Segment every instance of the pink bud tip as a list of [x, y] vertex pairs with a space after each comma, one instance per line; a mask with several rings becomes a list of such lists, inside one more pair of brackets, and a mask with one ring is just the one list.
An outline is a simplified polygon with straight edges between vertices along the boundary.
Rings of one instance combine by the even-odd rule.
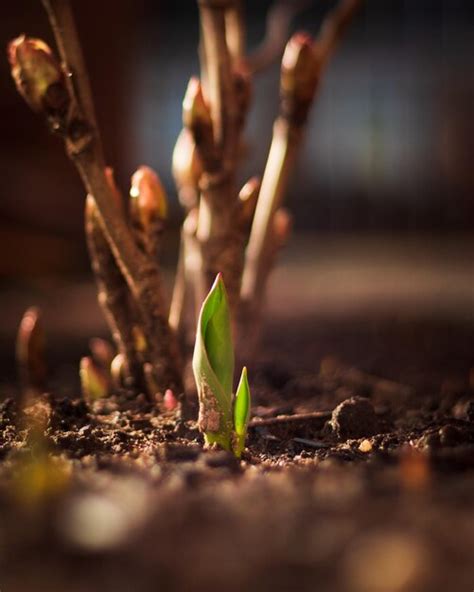
[[165, 409], [168, 411], [172, 411], [176, 409], [178, 405], [178, 401], [173, 392], [171, 389], [167, 389], [165, 392], [163, 401]]

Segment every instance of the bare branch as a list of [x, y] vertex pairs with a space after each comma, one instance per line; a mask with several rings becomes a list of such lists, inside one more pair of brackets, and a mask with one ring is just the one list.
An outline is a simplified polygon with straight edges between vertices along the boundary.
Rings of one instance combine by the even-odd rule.
[[225, 14], [226, 28], [226, 39], [230, 54], [234, 63], [239, 63], [245, 55], [245, 28], [243, 14], [243, 0], [235, 0], [234, 4], [229, 7]]
[[[257, 322], [260, 318], [268, 275], [271, 269], [275, 252], [281, 239], [275, 231], [276, 215], [280, 210], [288, 187], [291, 172], [296, 155], [299, 150], [306, 120], [317, 90], [322, 72], [342, 35], [362, 0], [341, 0], [337, 7], [324, 20], [320, 35], [314, 43], [308, 36], [300, 33], [293, 36], [287, 44], [283, 58], [280, 90], [281, 94], [280, 113], [274, 125], [272, 141], [247, 247], [242, 281], [240, 318], [246, 343], [255, 345], [259, 335]], [[289, 227], [290, 222], [286, 220], [284, 225]]]
[[288, 37], [290, 26], [292, 21], [297, 14], [307, 8], [312, 2], [312, 0], [276, 0], [269, 10], [266, 21], [266, 29], [264, 39], [259, 46], [246, 60], [247, 65], [251, 73], [255, 74], [265, 69], [273, 63], [281, 59]]
[[322, 24], [320, 32], [315, 43], [315, 52], [319, 59], [321, 66], [327, 64], [345, 33], [347, 28], [362, 5], [364, 0], [342, 0], [325, 18]]
[[[185, 266], [198, 260], [202, 261], [201, 271], [189, 270], [188, 277], [192, 277], [195, 300], [200, 299], [198, 307], [219, 272], [223, 272], [231, 306], [237, 304], [243, 260], [243, 239], [235, 225], [234, 214], [238, 196], [235, 184], [235, 175], [239, 137], [248, 100], [248, 78], [235, 61], [228, 46], [227, 28], [230, 13], [239, 8], [237, 0], [198, 0], [201, 25], [201, 71], [204, 75], [205, 85], [202, 101], [198, 92], [191, 92], [194, 86], [188, 87], [187, 96], [195, 100], [183, 103], [185, 124], [191, 132], [203, 166], [199, 182], [200, 193], [196, 233], [191, 240], [187, 237], [188, 252], [192, 255], [185, 258]], [[207, 109], [210, 114], [210, 123], [206, 114]], [[212, 134], [209, 140], [209, 126]]]
[[207, 85], [205, 89], [210, 108], [215, 142], [218, 148], [222, 149], [231, 147], [235, 149], [235, 120], [237, 116], [235, 94], [233, 86], [233, 70], [231, 57], [227, 43], [226, 30], [226, 14], [229, 8], [234, 6], [233, 0], [199, 0], [199, 4], [202, 32], [202, 40], [204, 49], [205, 69], [207, 77]]
[[85, 215], [85, 227], [86, 239], [93, 272], [96, 280], [98, 291], [98, 300], [111, 333], [118, 350], [122, 354], [124, 363], [124, 376], [126, 385], [130, 387], [143, 384], [140, 379], [141, 373], [135, 350], [133, 333], [134, 315], [131, 309], [132, 302], [127, 284], [116, 263], [98, 220], [97, 208], [93, 197], [89, 195], [86, 200]]
[[171, 328], [177, 336], [181, 336], [184, 328], [184, 318], [186, 306], [185, 305], [187, 294], [185, 272], [184, 249], [183, 239], [181, 239], [179, 255], [175, 279], [168, 318], [169, 324]]
[[70, 4], [70, 0], [42, 0], [50, 22], [64, 67], [68, 76], [67, 81], [70, 86], [70, 94], [76, 98], [86, 120], [89, 124], [95, 136], [96, 143], [101, 143], [89, 79]]
[[177, 345], [168, 323], [161, 277], [156, 263], [138, 248], [122, 214], [115, 208], [113, 192], [106, 176], [104, 158], [87, 74], [69, 0], [42, 0], [48, 14], [62, 59], [71, 75], [68, 80], [72, 106], [63, 127], [67, 151], [77, 168], [88, 193], [93, 195], [98, 211], [99, 222], [120, 270], [129, 287], [143, 322], [143, 331], [152, 355], [157, 384], [163, 389], [172, 388], [177, 392], [182, 391]]

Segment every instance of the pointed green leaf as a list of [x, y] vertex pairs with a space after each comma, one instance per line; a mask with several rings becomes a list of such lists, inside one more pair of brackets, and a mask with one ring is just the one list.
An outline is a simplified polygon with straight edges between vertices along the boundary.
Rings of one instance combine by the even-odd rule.
[[81, 359], [79, 372], [83, 396], [87, 402], [91, 403], [96, 400], [106, 397], [108, 393], [108, 387], [106, 379], [94, 362], [91, 357], [86, 356]]
[[244, 367], [241, 376], [237, 390], [234, 406], [234, 437], [233, 446], [234, 452], [237, 457], [240, 457], [245, 445], [245, 441], [247, 432], [247, 428], [250, 414], [250, 409], [251, 399], [246, 367]]
[[203, 304], [199, 316], [193, 360], [193, 369], [198, 391], [200, 406], [199, 427], [205, 434], [207, 443], [216, 442], [226, 449], [230, 449], [230, 441], [232, 426], [232, 386], [234, 367], [234, 358], [229, 309], [225, 287], [221, 275], [219, 274]]
[[245, 434], [250, 412], [250, 391], [246, 367], [244, 367], [241, 376], [237, 390], [234, 408], [234, 426], [235, 432], [239, 435]]
[[219, 274], [216, 279], [207, 298], [204, 303], [200, 326], [204, 339], [206, 350], [211, 366], [225, 393], [231, 396], [234, 370], [234, 351], [231, 330], [230, 315], [227, 294], [221, 274]]

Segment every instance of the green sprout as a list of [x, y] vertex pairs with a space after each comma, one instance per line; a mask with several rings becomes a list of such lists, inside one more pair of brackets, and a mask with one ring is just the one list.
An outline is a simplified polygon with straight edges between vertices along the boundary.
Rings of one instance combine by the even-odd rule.
[[250, 391], [247, 378], [247, 369], [243, 368], [234, 403], [232, 391], [234, 368], [234, 352], [229, 308], [226, 290], [220, 273], [214, 283], [202, 306], [199, 316], [193, 360], [193, 370], [199, 396], [199, 414], [198, 427], [203, 432], [207, 445], [216, 444], [226, 450], [232, 451], [239, 459], [244, 448], [250, 409]]
[[234, 406], [234, 426], [233, 449], [236, 456], [240, 458], [241, 454], [244, 449], [250, 412], [250, 390], [247, 375], [247, 368], [243, 367], [241, 377], [237, 388]]

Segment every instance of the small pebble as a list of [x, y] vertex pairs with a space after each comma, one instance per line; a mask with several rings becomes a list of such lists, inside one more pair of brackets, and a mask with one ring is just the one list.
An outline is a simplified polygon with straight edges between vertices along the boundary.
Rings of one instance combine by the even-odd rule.
[[372, 445], [370, 441], [366, 439], [364, 439], [359, 445], [359, 451], [365, 453], [371, 452], [372, 450]]
[[341, 439], [354, 439], [371, 436], [378, 434], [379, 422], [372, 404], [367, 398], [359, 397], [355, 396], [345, 400], [334, 409], [331, 419], [328, 423], [328, 427]]
[[450, 425], [446, 425], [439, 430], [439, 435], [440, 443], [444, 446], [455, 446], [463, 441], [463, 435], [461, 431], [457, 427]]

